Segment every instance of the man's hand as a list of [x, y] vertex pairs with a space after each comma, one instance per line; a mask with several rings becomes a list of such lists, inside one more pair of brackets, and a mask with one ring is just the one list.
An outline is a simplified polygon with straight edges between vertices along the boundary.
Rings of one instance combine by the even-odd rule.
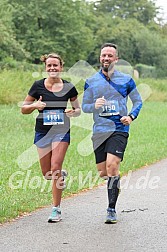
[[125, 125], [131, 125], [129, 124], [133, 121], [132, 120], [130, 116], [124, 116], [119, 120]]
[[105, 103], [104, 95], [102, 98], [98, 98], [95, 103], [95, 108], [98, 109], [104, 105]]

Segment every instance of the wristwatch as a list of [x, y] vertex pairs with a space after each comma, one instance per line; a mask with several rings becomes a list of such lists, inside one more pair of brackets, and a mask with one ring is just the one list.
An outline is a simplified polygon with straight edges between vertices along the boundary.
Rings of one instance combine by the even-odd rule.
[[136, 117], [132, 114], [129, 114], [129, 115], [132, 120], [132, 122], [135, 118]]

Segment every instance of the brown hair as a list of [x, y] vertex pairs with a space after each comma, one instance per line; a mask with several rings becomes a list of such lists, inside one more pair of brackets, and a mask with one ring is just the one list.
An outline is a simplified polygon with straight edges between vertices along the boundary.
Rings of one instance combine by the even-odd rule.
[[49, 58], [56, 58], [60, 61], [60, 65], [63, 66], [64, 65], [64, 61], [62, 59], [58, 54], [54, 53], [49, 53], [51, 54], [46, 54], [41, 56], [40, 60], [43, 62], [45, 62], [46, 65], [46, 60]]
[[116, 44], [110, 43], [105, 43], [101, 46], [101, 50], [106, 47], [111, 47], [115, 48], [117, 57], [118, 55], [118, 46]]

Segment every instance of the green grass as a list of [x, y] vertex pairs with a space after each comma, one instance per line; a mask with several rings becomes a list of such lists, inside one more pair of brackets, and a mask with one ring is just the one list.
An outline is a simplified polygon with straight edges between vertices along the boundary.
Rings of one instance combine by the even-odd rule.
[[145, 102], [142, 109], [138, 119], [131, 124], [130, 136], [125, 157], [125, 160], [122, 167], [122, 171], [125, 172], [131, 169], [135, 169], [139, 167], [153, 163], [163, 158], [167, 157], [167, 130], [166, 126], [167, 120], [167, 103], [159, 102]]
[[[36, 79], [42, 79], [43, 77], [43, 73], [41, 72], [36, 72], [36, 70], [33, 71], [35, 72], [29, 71], [5, 70], [1, 72], [0, 73], [0, 104], [11, 104], [15, 103], [15, 104], [23, 100], [31, 86]], [[149, 101], [167, 101], [167, 80], [165, 79], [153, 79], [149, 78], [151, 79], [139, 79], [135, 81], [137, 85], [141, 84], [145, 84], [149, 86], [152, 92], [151, 96], [149, 97]], [[75, 84], [77, 83], [76, 87], [80, 94], [83, 92], [83, 88], [84, 82], [83, 80], [79, 82], [79, 78], [75, 76], [72, 77], [74, 78], [68, 78], [68, 74], [64, 73], [64, 78], [70, 80]], [[34, 72], [38, 74], [38, 76], [34, 77]]]
[[[36, 72], [36, 70], [32, 71], [29, 71], [5, 70], [1, 72], [0, 73], [0, 91], [1, 89], [0, 96], [0, 104], [15, 104], [21, 101], [24, 99], [35, 80], [41, 79], [44, 77], [46, 77], [44, 72]], [[83, 92], [83, 81], [80, 82], [80, 83], [76, 85], [76, 86], [79, 91], [79, 92]], [[80, 80], [75, 75], [73, 79], [75, 85], [78, 81]], [[69, 76], [64, 73], [64, 74], [66, 76], [62, 77], [70, 81], [71, 79]]]
[[148, 85], [150, 88], [152, 93], [151, 94], [149, 98], [147, 99], [150, 101], [162, 101], [166, 102], [167, 100], [167, 79], [155, 79], [151, 78], [149, 79], [139, 79], [136, 81], [137, 85], [142, 84]]
[[[30, 212], [38, 208], [51, 204], [52, 198], [49, 181], [45, 186], [41, 173], [38, 161], [28, 168], [27, 169], [26, 164], [29, 160], [35, 157], [37, 153], [35, 147], [31, 152], [24, 160], [25, 166], [20, 167], [17, 162], [17, 158], [25, 151], [32, 146], [34, 133], [33, 131], [35, 120], [34, 115], [22, 115], [18, 106], [16, 105], [0, 105], [0, 125], [1, 135], [0, 148], [1, 152], [0, 161], [0, 189], [1, 193], [0, 200], [0, 223], [4, 222], [23, 214], [25, 212]], [[128, 170], [134, 170], [146, 165], [150, 164], [167, 157], [167, 136], [166, 132], [167, 112], [167, 102], [145, 102], [139, 118], [131, 124], [130, 136], [124, 159], [121, 165], [121, 173], [124, 174], [128, 172]], [[91, 131], [81, 127], [73, 126], [71, 132], [72, 137], [71, 144], [69, 148], [64, 162], [64, 166], [69, 172], [67, 183], [68, 188], [63, 192], [63, 197], [77, 192], [91, 186], [97, 175], [96, 167], [93, 153], [87, 156], [82, 155], [89, 147], [89, 142], [78, 152], [78, 146], [80, 143]], [[92, 170], [92, 181], [86, 181], [86, 176]], [[9, 182], [14, 174], [15, 176], [10, 183], [15, 187], [15, 189], [10, 187]], [[80, 180], [80, 186], [78, 185], [79, 181], [79, 174], [83, 176]], [[72, 178], [74, 179], [73, 183], [69, 186]], [[82, 186], [84, 179], [86, 183]], [[42, 186], [44, 190], [41, 192]]]
[[[30, 115], [22, 115], [19, 108], [16, 104], [23, 100], [35, 79], [32, 72], [15, 70], [11, 71], [3, 70], [0, 74], [0, 126], [1, 134], [0, 149], [1, 153], [0, 158], [0, 189], [1, 193], [0, 198], [0, 222], [2, 223], [23, 214], [44, 206], [51, 204], [52, 200], [51, 188], [50, 183], [43, 179], [38, 161], [34, 162], [30, 167], [25, 166], [32, 160], [36, 158], [37, 154], [35, 147], [31, 148], [32, 146], [34, 134], [33, 130], [35, 122], [35, 113]], [[132, 123], [128, 145], [126, 151], [124, 160], [121, 165], [121, 173], [124, 174], [130, 170], [134, 170], [146, 165], [153, 163], [163, 158], [167, 157], [166, 131], [167, 113], [167, 89], [166, 80], [146, 79], [138, 79], [137, 84], [146, 84], [151, 88], [152, 92], [148, 102], [144, 102], [144, 106], [138, 119]], [[76, 193], [81, 190], [91, 187], [99, 182], [93, 153], [86, 155], [85, 153], [92, 149], [90, 138], [86, 140], [81, 146], [81, 142], [91, 133], [91, 127], [87, 127], [89, 122], [83, 113], [79, 120], [79, 127], [73, 126], [71, 132], [71, 144], [68, 150], [63, 166], [68, 170], [69, 174], [67, 181], [68, 188], [63, 192], [63, 197]], [[23, 158], [21, 166], [18, 162], [17, 158], [30, 148], [30, 152]], [[83, 80], [76, 85], [79, 94], [82, 94], [84, 81]], [[36, 79], [43, 78], [41, 72]], [[72, 81], [77, 82], [77, 76]]]

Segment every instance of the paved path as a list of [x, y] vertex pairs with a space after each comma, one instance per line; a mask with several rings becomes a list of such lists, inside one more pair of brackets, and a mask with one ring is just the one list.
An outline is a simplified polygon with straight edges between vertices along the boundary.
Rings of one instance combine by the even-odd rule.
[[107, 203], [106, 185], [80, 194], [62, 201], [62, 208], [63, 220], [58, 223], [47, 223], [47, 218], [50, 213], [50, 207], [38, 211], [29, 216], [24, 217], [10, 224], [6, 224], [0, 228], [0, 251], [5, 252], [26, 252], [30, 251], [35, 252], [109, 252], [166, 252], [167, 250], [167, 158], [157, 163], [132, 173], [131, 176], [122, 178], [122, 189], [117, 206], [117, 210], [119, 219], [119, 223], [112, 225], [104, 224], [105, 214]]

